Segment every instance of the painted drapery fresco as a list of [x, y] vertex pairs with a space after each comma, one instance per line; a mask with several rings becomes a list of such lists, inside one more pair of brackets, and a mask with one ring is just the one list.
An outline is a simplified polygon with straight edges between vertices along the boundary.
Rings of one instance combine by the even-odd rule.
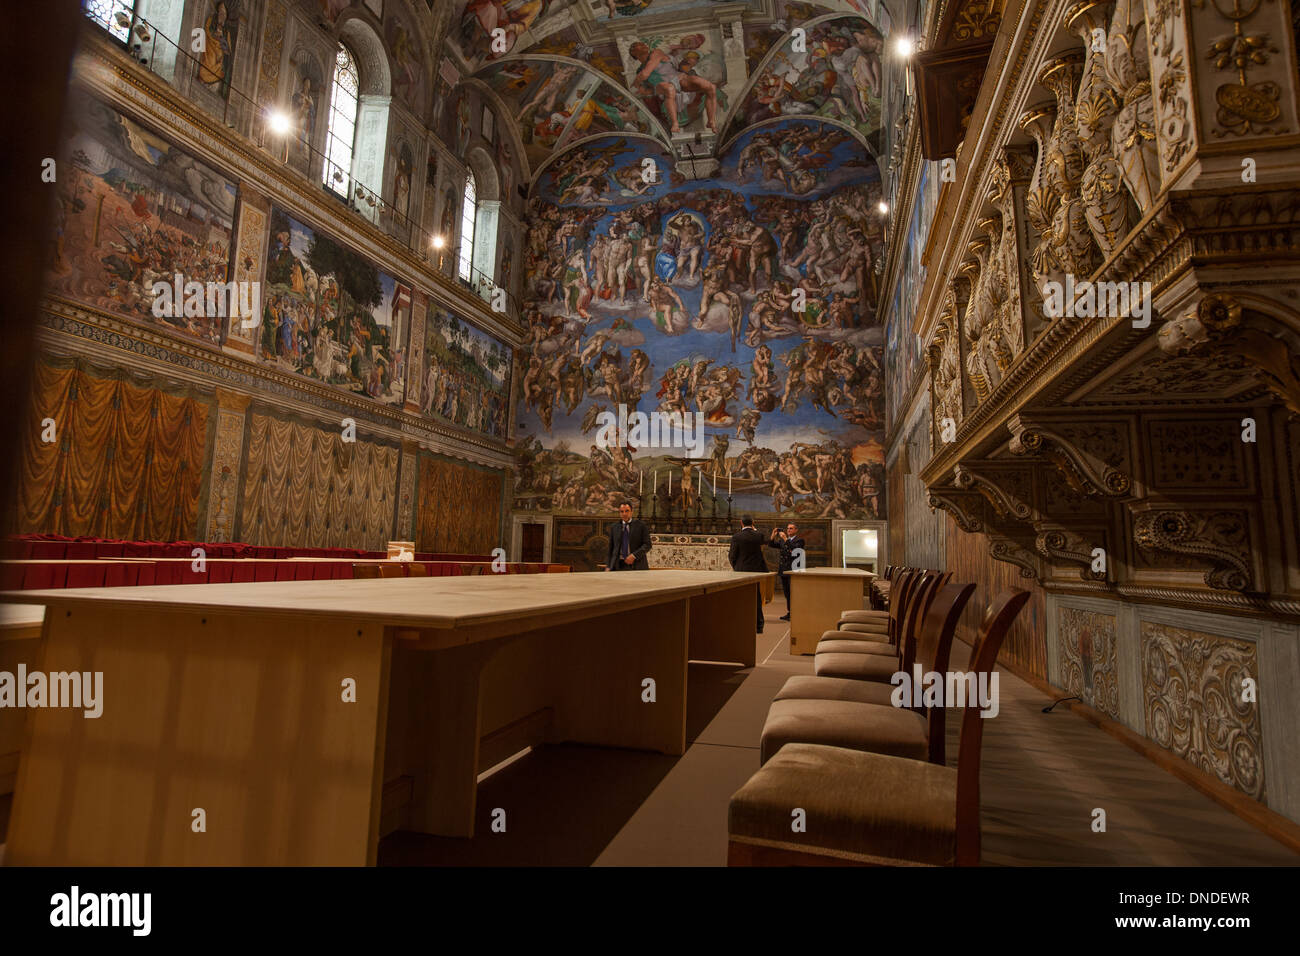
[[509, 412], [510, 375], [513, 358], [510, 348], [449, 313], [435, 307], [428, 315], [425, 328], [425, 376], [421, 392], [422, 412], [427, 417], [440, 419], [499, 438], [505, 438]]
[[406, 341], [410, 323], [411, 290], [345, 246], [299, 222], [283, 210], [273, 206], [263, 302], [263, 318], [260, 340], [261, 358], [287, 370], [326, 382], [389, 404], [400, 405], [404, 396]]
[[[736, 140], [724, 155], [717, 178], [685, 182], [657, 146], [644, 139], [606, 138], [562, 159], [547, 177], [533, 206], [527, 246], [526, 312], [531, 338], [521, 390], [519, 463], [515, 507], [604, 513], [626, 495], [664, 493], [671, 472], [675, 507], [711, 506], [715, 480], [724, 511], [729, 478], [736, 509], [817, 517], [877, 517], [884, 513], [882, 332], [876, 320], [876, 262], [882, 251], [884, 219], [875, 210], [881, 184], [875, 165], [846, 130], [817, 121], [793, 120], [763, 125]], [[693, 458], [680, 449], [598, 447], [601, 412], [616, 414], [620, 403], [629, 411], [701, 414], [705, 444]], [[655, 169], [653, 186], [641, 174]]]
[[58, 167], [55, 237], [47, 278], [47, 291], [215, 346], [222, 340], [223, 318], [206, 314], [155, 317], [153, 285], [157, 280], [171, 284], [178, 272], [185, 282], [225, 282], [228, 274], [236, 194], [236, 184], [98, 100], [78, 95], [68, 101], [70, 138]]
[[[147, 388], [67, 360], [53, 359], [35, 364], [31, 407], [40, 410], [22, 443], [16, 506], [11, 510], [7, 530], [154, 541], [193, 540], [198, 530], [213, 412], [211, 402], [196, 394], [175, 394], [156, 388]], [[42, 417], [57, 422], [57, 441], [43, 441]]]

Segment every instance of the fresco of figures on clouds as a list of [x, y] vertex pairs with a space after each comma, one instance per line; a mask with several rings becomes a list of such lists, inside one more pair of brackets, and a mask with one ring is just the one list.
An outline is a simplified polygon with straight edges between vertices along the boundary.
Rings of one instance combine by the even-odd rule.
[[302, 223], [277, 207], [272, 208], [266, 279], [262, 290], [263, 318], [260, 333], [261, 358], [285, 370], [307, 376], [389, 404], [400, 405], [404, 396], [406, 341], [411, 316], [411, 288], [400, 283], [342, 244]]
[[[724, 515], [729, 474], [735, 509], [814, 517], [874, 518], [883, 514], [883, 336], [877, 318], [877, 262], [883, 251], [884, 221], [875, 209], [881, 189], [877, 168], [845, 130], [815, 121], [791, 120], [759, 126], [732, 143], [715, 178], [685, 182], [656, 145], [644, 139], [607, 138], [560, 158], [541, 183], [526, 244], [526, 314], [531, 338], [522, 366], [516, 508], [603, 514], [640, 487], [647, 515], [653, 488], [662, 496], [672, 472], [674, 508], [712, 507], [714, 481]], [[694, 460], [682, 449], [597, 447], [601, 412], [616, 413], [620, 402], [630, 410], [703, 414], [705, 447]], [[636, 180], [650, 159], [659, 172], [655, 186]]]
[[498, 438], [505, 438], [508, 419], [512, 351], [509, 347], [441, 309], [432, 308], [426, 320], [425, 335], [425, 376], [421, 393], [422, 412], [428, 417], [436, 418]]
[[58, 169], [55, 236], [47, 279], [47, 291], [213, 345], [220, 343], [224, 320], [212, 315], [154, 316], [153, 284], [159, 281], [173, 283], [176, 272], [187, 282], [224, 282], [227, 278], [236, 190], [234, 183], [101, 102], [83, 95], [69, 98], [68, 128], [72, 131]]
[[806, 30], [805, 49], [796, 51], [794, 38], [787, 39], [767, 61], [732, 124], [735, 129], [775, 117], [822, 116], [856, 128], [880, 151], [883, 36], [860, 17], [840, 17], [817, 22]]

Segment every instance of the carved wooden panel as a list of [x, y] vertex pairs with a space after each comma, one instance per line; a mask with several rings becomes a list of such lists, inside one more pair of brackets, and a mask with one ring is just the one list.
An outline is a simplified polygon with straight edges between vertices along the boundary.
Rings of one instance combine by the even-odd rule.
[[1146, 422], [1146, 434], [1149, 457], [1150, 482], [1165, 491], [1173, 489], [1242, 489], [1250, 484], [1245, 448], [1238, 422], [1230, 420], [1209, 420], [1199, 418], [1191, 420], [1155, 420]]
[[1061, 681], [1064, 688], [1098, 711], [1119, 720], [1119, 700], [1117, 666], [1117, 616], [1088, 610], [1060, 606], [1058, 610], [1057, 642], [1061, 665]]
[[1142, 621], [1140, 633], [1142, 658], [1143, 702], [1147, 737], [1178, 756], [1255, 799], [1264, 800], [1265, 788], [1262, 736], [1258, 706], [1253, 702], [1243, 701], [1243, 678], [1259, 679], [1255, 643], [1181, 628], [1153, 621]]

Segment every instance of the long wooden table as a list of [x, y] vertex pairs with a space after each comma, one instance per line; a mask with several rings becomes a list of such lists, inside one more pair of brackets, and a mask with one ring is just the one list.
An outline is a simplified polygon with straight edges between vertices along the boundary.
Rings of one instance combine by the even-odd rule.
[[478, 774], [531, 743], [570, 742], [684, 753], [687, 658], [755, 663], [755, 590], [764, 575], [731, 572], [647, 571], [599, 574], [525, 575], [215, 584], [9, 592], [2, 599], [45, 605], [43, 670], [103, 672], [103, 714], [94, 720], [73, 709], [29, 709], [5, 857], [8, 865], [121, 865], [374, 864], [381, 832], [401, 828], [447, 836], [473, 835]]

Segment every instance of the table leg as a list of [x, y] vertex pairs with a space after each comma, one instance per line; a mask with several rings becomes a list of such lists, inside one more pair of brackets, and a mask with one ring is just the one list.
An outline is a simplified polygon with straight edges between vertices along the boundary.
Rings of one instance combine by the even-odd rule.
[[730, 588], [699, 595], [691, 599], [689, 656], [692, 660], [713, 661], [735, 661], [751, 668], [756, 662], [757, 625], [756, 614], [756, 591], [760, 585], [756, 584]]

